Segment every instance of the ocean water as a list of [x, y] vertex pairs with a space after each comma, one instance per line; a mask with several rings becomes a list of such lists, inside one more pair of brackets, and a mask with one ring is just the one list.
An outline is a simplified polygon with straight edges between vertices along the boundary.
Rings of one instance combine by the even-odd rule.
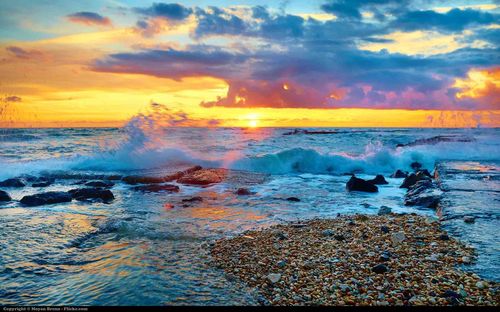
[[[116, 199], [110, 203], [75, 202], [27, 208], [14, 201], [0, 205], [0, 304], [53, 305], [71, 305], [256, 304], [256, 296], [237, 281], [228, 280], [221, 271], [209, 265], [209, 243], [217, 238], [234, 235], [242, 231], [285, 221], [359, 213], [375, 214], [382, 205], [391, 207], [395, 212], [424, 214], [430, 218], [442, 218], [444, 227], [453, 235], [478, 249], [477, 263], [463, 268], [491, 280], [500, 281], [498, 229], [500, 225], [500, 195], [500, 129], [369, 129], [365, 128], [317, 129], [258, 128], [176, 128], [135, 120], [123, 128], [95, 129], [0, 129], [0, 180], [27, 174], [38, 176], [56, 175], [56, 182], [48, 187], [3, 188], [15, 201], [28, 194], [76, 188], [74, 183], [84, 178], [90, 180], [107, 176], [136, 174], [158, 176], [197, 164], [208, 167], [233, 169], [233, 174], [222, 183], [207, 187], [181, 186], [180, 193], [144, 193], [133, 190], [130, 185], [116, 181], [112, 189]], [[437, 163], [443, 167], [443, 212], [439, 217], [433, 209], [403, 206], [404, 189], [399, 189], [402, 180], [387, 177], [397, 169], [411, 171], [410, 164], [416, 160], [432, 171]], [[390, 184], [380, 186], [377, 194], [349, 193], [344, 187], [351, 171], [364, 179], [382, 173]], [[233, 191], [244, 186], [257, 194], [249, 196], [236, 196]], [[462, 217], [470, 214], [477, 218], [475, 224], [464, 224]], [[204, 199], [186, 206], [182, 200], [200, 196]], [[300, 198], [300, 202], [286, 201], [291, 196]]]

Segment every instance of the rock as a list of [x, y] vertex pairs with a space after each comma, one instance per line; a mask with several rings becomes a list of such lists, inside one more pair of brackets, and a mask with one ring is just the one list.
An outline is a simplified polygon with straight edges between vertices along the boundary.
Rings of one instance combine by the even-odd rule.
[[381, 226], [381, 228], [380, 228], [383, 233], [389, 233], [390, 230], [389, 227], [385, 226]]
[[391, 240], [394, 245], [402, 243], [405, 239], [405, 234], [402, 232], [396, 232], [391, 235]]
[[32, 187], [46, 187], [51, 185], [53, 183], [49, 181], [44, 181], [46, 182], [37, 182], [32, 184]]
[[23, 187], [26, 185], [24, 181], [22, 179], [18, 178], [10, 178], [12, 179], [7, 179], [1, 182], [0, 181], [0, 186], [5, 187]]
[[421, 167], [422, 169], [422, 164], [418, 162], [412, 162], [410, 165], [411, 168], [416, 171], [420, 169]]
[[177, 180], [184, 176], [184, 175], [193, 173], [194, 172], [202, 169], [202, 167], [200, 166], [195, 166], [182, 171], [181, 171], [168, 175], [163, 178], [164, 182], [169, 182]]
[[387, 215], [391, 213], [392, 209], [389, 207], [385, 206], [381, 206], [377, 214], [380, 216], [383, 215]]
[[227, 169], [200, 169], [193, 172], [187, 174], [176, 181], [179, 183], [193, 185], [206, 185], [218, 183], [222, 182], [226, 177], [227, 173]]
[[381, 274], [389, 271], [388, 267], [386, 265], [382, 264], [378, 264], [378, 265], [373, 266], [371, 270], [376, 273], [379, 274]]
[[190, 198], [186, 199], [182, 199], [182, 202], [199, 202], [203, 201], [203, 198], [199, 196], [197, 196]]
[[404, 180], [400, 187], [401, 188], [408, 188], [416, 183], [418, 180], [415, 174], [413, 173], [409, 175], [404, 179]]
[[48, 192], [44, 193], [37, 194], [24, 196], [20, 201], [22, 205], [27, 206], [36, 206], [66, 202], [70, 202], [72, 199], [71, 195], [66, 192]]
[[384, 262], [386, 262], [390, 260], [390, 258], [389, 254], [385, 253], [382, 253], [379, 258], [379, 261]]
[[448, 235], [446, 234], [441, 234], [439, 237], [440, 240], [442, 240], [446, 241], [450, 239]]
[[345, 240], [345, 236], [341, 234], [336, 234], [338, 235], [334, 235], [334, 237], [337, 241], [341, 241]]
[[398, 169], [397, 171], [393, 173], [390, 177], [393, 178], [405, 178], [407, 177], [407, 173], [403, 172], [403, 171]]
[[461, 297], [462, 296], [458, 293], [454, 291], [450, 290], [446, 290], [441, 296], [447, 298], [451, 298], [460, 299]]
[[277, 265], [279, 268], [283, 268], [285, 267], [287, 262], [284, 260], [282, 260], [278, 262]]
[[424, 176], [424, 178], [418, 181], [412, 185], [408, 187], [408, 190], [405, 196], [404, 204], [408, 206], [420, 206], [433, 209], [437, 208], [441, 198], [441, 192], [434, 184], [431, 180]]
[[168, 184], [152, 184], [148, 185], [143, 185], [134, 187], [133, 189], [137, 191], [148, 192], [179, 192], [180, 188], [176, 185]]
[[252, 192], [246, 188], [240, 188], [234, 193], [237, 195], [243, 196], [248, 195], [252, 195], [256, 193]]
[[438, 255], [436, 254], [432, 254], [429, 256], [425, 257], [425, 260], [433, 262], [437, 262], [438, 260]]
[[85, 182], [85, 186], [94, 187], [109, 188], [115, 185], [113, 184], [115, 183], [100, 181], [91, 181], [86, 183]]
[[295, 197], [290, 197], [286, 198], [287, 201], [296, 202], [300, 202], [301, 200], [299, 198]]
[[2, 190], [0, 190], [0, 202], [12, 201], [11, 200], [11, 198], [8, 193]]
[[267, 278], [272, 284], [273, 282], [273, 284], [278, 282], [281, 278], [281, 274], [276, 273], [272, 273], [268, 275]]
[[164, 183], [165, 181], [163, 177], [157, 177], [139, 176], [126, 176], [122, 178], [122, 181], [128, 184], [133, 184], [131, 185], [140, 184], [147, 184]]
[[51, 185], [54, 181], [55, 180], [51, 178], [41, 177], [36, 178], [34, 177], [30, 177], [32, 178], [27, 181], [31, 181], [32, 183], [31, 187], [46, 187]]
[[467, 264], [468, 264], [472, 263], [472, 259], [471, 258], [467, 256], [463, 256], [462, 259], [462, 263]]
[[276, 231], [275, 233], [276, 237], [280, 240], [284, 240], [288, 238], [288, 235], [285, 233], [281, 231]]
[[353, 191], [372, 192], [378, 192], [378, 187], [373, 184], [365, 180], [357, 178], [353, 175], [350, 180], [347, 182], [346, 187], [348, 191]]
[[335, 234], [333, 230], [327, 229], [325, 230], [323, 230], [322, 233], [323, 236], [328, 237], [333, 236]]
[[478, 281], [475, 285], [478, 289], [482, 289], [486, 288], [486, 286], [484, 282], [480, 281]]
[[83, 188], [79, 189], [75, 189], [68, 191], [72, 198], [78, 200], [78, 201], [82, 201], [94, 199], [99, 199], [103, 201], [104, 202], [108, 202], [113, 200], [114, 199], [114, 195], [113, 194], [110, 190], [98, 188]]
[[377, 176], [373, 179], [369, 180], [366, 181], [373, 184], [380, 185], [388, 184], [388, 183], [385, 179], [383, 175], [375, 175]]
[[469, 223], [470, 224], [475, 222], [475, 217], [469, 216], [464, 217], [463, 219], [465, 223]]
[[417, 172], [417, 175], [420, 173], [430, 178], [432, 178], [433, 177], [427, 169], [422, 169], [424, 170], [419, 170], [421, 171]]

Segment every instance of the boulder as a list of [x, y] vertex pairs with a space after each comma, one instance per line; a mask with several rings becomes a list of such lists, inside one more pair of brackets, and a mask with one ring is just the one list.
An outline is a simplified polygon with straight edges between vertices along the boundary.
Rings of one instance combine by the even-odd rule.
[[254, 192], [252, 192], [246, 188], [240, 188], [236, 190], [235, 194], [238, 195], [243, 196], [248, 195], [252, 195], [256, 193]]
[[0, 186], [5, 187], [22, 187], [26, 186], [25, 181], [19, 178], [12, 178], [10, 179], [5, 180], [1, 182], [0, 181]]
[[20, 201], [22, 205], [27, 206], [37, 206], [51, 204], [67, 202], [71, 202], [72, 197], [69, 193], [65, 192], [48, 192], [44, 193], [37, 194], [24, 196]]
[[122, 181], [128, 184], [133, 184], [131, 185], [140, 184], [147, 184], [164, 183], [165, 181], [163, 177], [159, 177], [141, 176], [126, 176], [122, 178]]
[[417, 173], [413, 173], [407, 176], [404, 180], [400, 188], [409, 188], [419, 181], [424, 180], [430, 180], [432, 179], [428, 176], [422, 171], [418, 171]]
[[398, 169], [397, 171], [393, 173], [390, 177], [393, 178], [405, 178], [407, 177], [407, 173], [404, 172]]
[[420, 169], [421, 167], [422, 169], [422, 164], [418, 162], [412, 162], [410, 165], [411, 168], [416, 171]]
[[177, 180], [183, 177], [184, 175], [193, 173], [194, 172], [202, 169], [202, 167], [200, 166], [195, 166], [182, 171], [180, 171], [169, 175], [163, 178], [165, 182], [169, 182]]
[[441, 192], [434, 184], [431, 180], [424, 179], [426, 180], [421, 180], [409, 187], [407, 192], [405, 196], [404, 204], [407, 206], [419, 206], [436, 209], [438, 205], [441, 198]]
[[222, 182], [226, 177], [227, 173], [227, 169], [201, 169], [185, 175], [176, 181], [179, 183], [194, 185], [206, 185], [218, 183]]
[[372, 192], [378, 192], [378, 187], [371, 183], [365, 180], [352, 176], [350, 180], [347, 182], [346, 187], [348, 191], [353, 191]]
[[11, 200], [11, 198], [8, 193], [2, 190], [0, 190], [0, 202], [12, 201]]
[[147, 185], [143, 185], [134, 187], [133, 189], [137, 191], [148, 192], [179, 192], [180, 188], [178, 186], [170, 184], [151, 184]]
[[114, 184], [114, 183], [102, 181], [91, 181], [86, 183], [85, 182], [85, 186], [92, 187], [109, 188], [115, 185]]
[[43, 177], [39, 177], [37, 178], [32, 178], [30, 179], [32, 183], [31, 187], [46, 187], [51, 185], [54, 181], [54, 179], [50, 178]]
[[113, 194], [110, 190], [98, 188], [83, 188], [79, 189], [75, 189], [68, 191], [72, 198], [81, 201], [91, 200], [98, 199], [102, 200], [104, 202], [108, 202], [113, 200], [114, 199], [114, 195]]
[[276, 273], [272, 273], [268, 275], [267, 278], [272, 284], [273, 282], [273, 284], [278, 282], [281, 278], [281, 274]]
[[375, 175], [377, 176], [373, 179], [369, 180], [366, 181], [373, 184], [380, 185], [388, 184], [388, 183], [385, 179], [383, 175]]

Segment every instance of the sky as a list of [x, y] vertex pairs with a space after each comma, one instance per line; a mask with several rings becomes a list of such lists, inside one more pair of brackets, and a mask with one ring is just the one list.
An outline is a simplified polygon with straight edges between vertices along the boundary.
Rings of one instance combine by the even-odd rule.
[[55, 127], [122, 126], [134, 115], [152, 113], [160, 104], [177, 126], [310, 127], [500, 127], [500, 1], [375, 0], [249, 1], [210, 0], [170, 2], [127, 0], [20, 0], [14, 1], [0, 0], [0, 127]]

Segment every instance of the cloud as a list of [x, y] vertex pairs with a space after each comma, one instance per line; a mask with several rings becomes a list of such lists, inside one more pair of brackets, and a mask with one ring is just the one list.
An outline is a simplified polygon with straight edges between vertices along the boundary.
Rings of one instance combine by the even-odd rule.
[[22, 101], [22, 98], [18, 96], [7, 96], [2, 98], [1, 97], [1, 101], [5, 103], [9, 103], [20, 102]]
[[74, 13], [67, 16], [68, 20], [74, 23], [85, 24], [83, 25], [91, 26], [95, 25], [104, 26], [110, 26], [113, 24], [112, 23], [110, 19], [111, 18], [105, 17], [97, 13], [91, 12], [76, 12], [78, 13]]
[[326, 13], [332, 13], [342, 19], [360, 20], [363, 18], [361, 10], [365, 9], [373, 12], [375, 17], [380, 20], [386, 19], [383, 13], [395, 14], [407, 9], [410, 5], [410, 1], [406, 0], [332, 0], [320, 6]]
[[36, 59], [44, 56], [43, 52], [33, 49], [29, 50], [16, 46], [9, 46], [5, 48], [7, 49], [6, 50], [12, 54], [17, 58], [27, 60], [32, 59]]
[[183, 5], [175, 3], [153, 3], [151, 7], [143, 8], [136, 8], [135, 11], [140, 14], [151, 17], [159, 17], [174, 20], [180, 21], [185, 19], [191, 15], [193, 11], [191, 8], [184, 7]]

